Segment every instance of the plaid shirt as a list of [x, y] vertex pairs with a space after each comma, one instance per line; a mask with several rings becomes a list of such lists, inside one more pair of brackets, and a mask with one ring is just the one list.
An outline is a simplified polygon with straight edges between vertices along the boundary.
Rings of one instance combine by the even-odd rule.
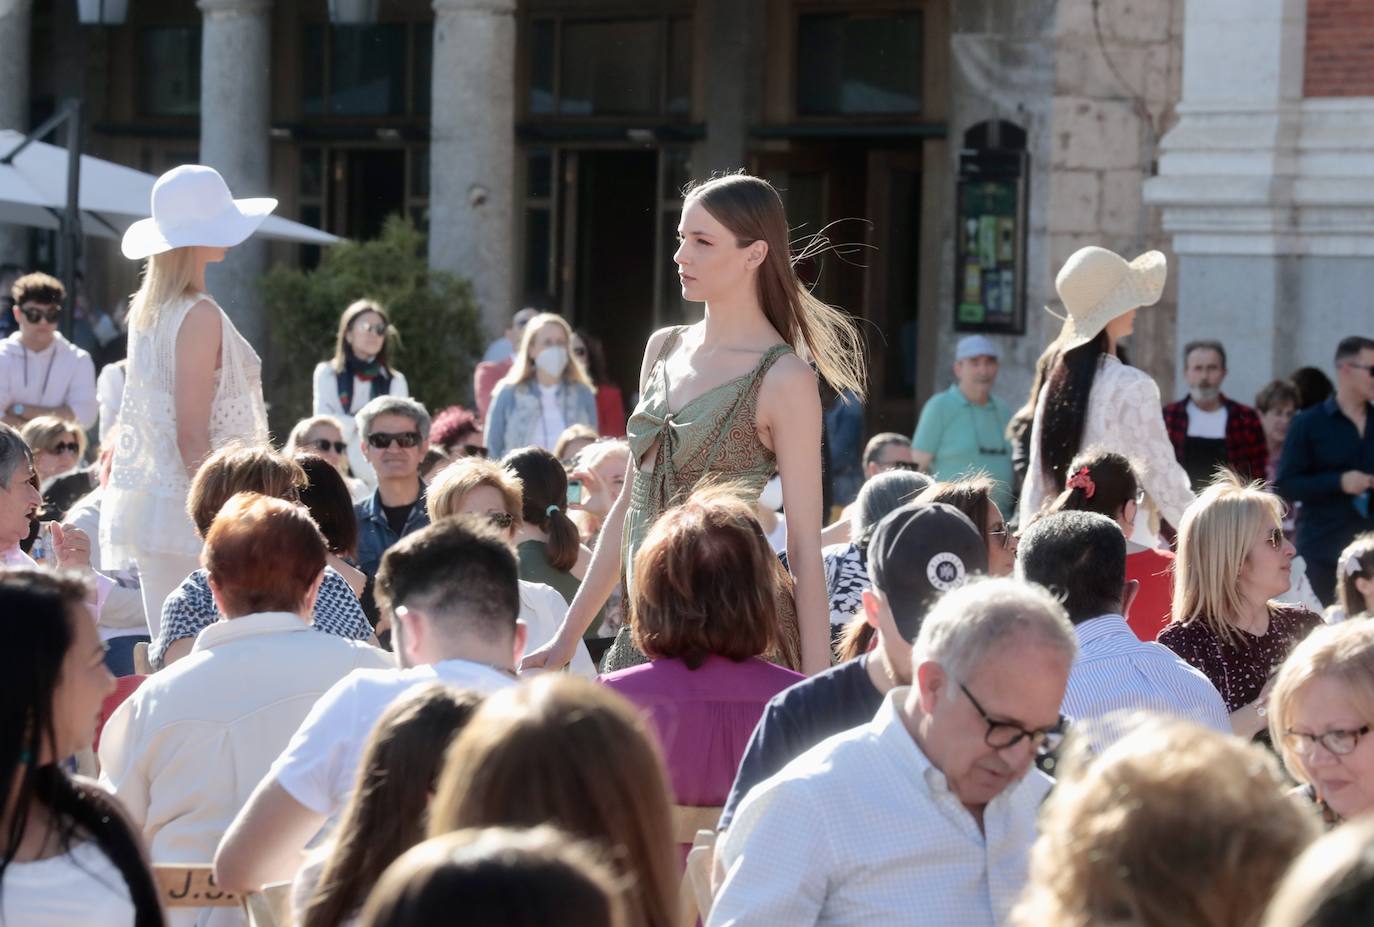
[[[1252, 408], [1231, 400], [1223, 395], [1221, 400], [1227, 411], [1225, 438], [1227, 465], [1246, 480], [1266, 480], [1268, 459], [1267, 442], [1258, 413]], [[1183, 463], [1189, 420], [1187, 408], [1189, 399], [1185, 396], [1182, 400], [1163, 406], [1163, 415], [1167, 431], [1178, 461]]]

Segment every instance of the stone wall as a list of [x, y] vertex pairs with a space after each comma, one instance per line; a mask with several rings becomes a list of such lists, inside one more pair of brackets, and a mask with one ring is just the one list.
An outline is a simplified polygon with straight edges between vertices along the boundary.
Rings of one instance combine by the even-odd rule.
[[[1040, 299], [1054, 300], [1053, 276], [1071, 253], [1084, 245], [1099, 244], [1130, 258], [1149, 249], [1170, 250], [1158, 210], [1142, 203], [1142, 186], [1155, 170], [1160, 138], [1175, 121], [1175, 108], [1181, 94], [1183, 0], [1100, 0], [1095, 21], [1093, 0], [1059, 0], [1054, 23], [1055, 78], [1053, 91], [1047, 228], [1050, 285]], [[1138, 314], [1134, 336], [1128, 343], [1132, 362], [1154, 374], [1166, 398], [1173, 392], [1177, 289], [1172, 278], [1159, 305]]]
[[1374, 4], [1366, 0], [1307, 0], [1307, 17], [1305, 43], [1303, 95], [1309, 97], [1374, 96]]

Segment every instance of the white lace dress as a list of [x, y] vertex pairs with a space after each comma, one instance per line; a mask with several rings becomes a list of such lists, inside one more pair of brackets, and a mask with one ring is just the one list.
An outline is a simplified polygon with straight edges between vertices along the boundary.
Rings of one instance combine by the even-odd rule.
[[[175, 349], [177, 334], [188, 312], [199, 300], [215, 301], [206, 293], [193, 293], [161, 309], [153, 326], [130, 333], [127, 371], [116, 450], [102, 508], [101, 547], [108, 566], [121, 570], [143, 559], [142, 575], [148, 576], [147, 564], [155, 561], [180, 562], [196, 558], [202, 546], [186, 509], [189, 480], [178, 446], [175, 407]], [[209, 428], [212, 451], [230, 443], [267, 444], [267, 419], [262, 395], [260, 358], [216, 303], [221, 319], [221, 364], [216, 373]], [[149, 607], [150, 625], [157, 621]]]
[[[1195, 500], [1186, 471], [1177, 461], [1163, 421], [1161, 400], [1157, 385], [1149, 375], [1135, 367], [1122, 364], [1114, 355], [1101, 354], [1089, 399], [1080, 450], [1096, 447], [1121, 454], [1130, 460], [1152, 505], [1168, 523], [1177, 526], [1185, 509]], [[1042, 391], [1032, 427], [1028, 468], [1020, 502], [1022, 524], [1048, 500], [1056, 497], [1063, 487], [1053, 487], [1042, 469], [1040, 455], [1041, 428], [1046, 391]], [[1145, 515], [1143, 510], [1138, 516], [1133, 540], [1142, 543]]]

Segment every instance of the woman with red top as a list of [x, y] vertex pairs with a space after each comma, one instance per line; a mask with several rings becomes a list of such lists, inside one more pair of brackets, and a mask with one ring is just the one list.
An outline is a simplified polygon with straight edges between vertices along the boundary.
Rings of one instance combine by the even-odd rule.
[[586, 372], [594, 385], [597, 416], [597, 433], [604, 437], [624, 437], [626, 430], [626, 414], [623, 392], [611, 379], [608, 371], [603, 348], [599, 340], [581, 329], [573, 332], [571, 344], [573, 358]]
[[1119, 524], [1127, 540], [1126, 579], [1139, 582], [1138, 592], [1126, 618], [1131, 629], [1143, 641], [1153, 641], [1168, 624], [1171, 616], [1174, 554], [1170, 551], [1133, 544], [1131, 540], [1137, 508], [1143, 499], [1144, 492], [1129, 461], [1120, 454], [1095, 448], [1074, 457], [1069, 468], [1066, 488], [1050, 506], [1049, 511], [1087, 511], [1105, 515]]
[[1296, 644], [1322, 623], [1318, 616], [1304, 608], [1273, 601], [1289, 589], [1294, 549], [1282, 533], [1283, 501], [1254, 484], [1246, 485], [1233, 475], [1218, 477], [1186, 511], [1179, 527], [1172, 617], [1170, 624], [1157, 639], [1207, 676], [1225, 700], [1235, 733], [1250, 739], [1267, 727], [1268, 697], [1273, 675]]

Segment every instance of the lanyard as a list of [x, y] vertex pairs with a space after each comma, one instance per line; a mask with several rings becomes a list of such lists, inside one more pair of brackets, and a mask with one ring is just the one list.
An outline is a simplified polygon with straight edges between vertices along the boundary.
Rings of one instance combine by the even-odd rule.
[[[52, 353], [44, 376], [42, 385], [39, 396], [34, 404], [41, 405], [45, 396], [53, 366], [57, 355], [57, 346], [55, 342], [52, 346]], [[30, 352], [28, 348], [24, 346], [24, 385], [26, 389], [28, 385], [28, 368], [29, 364], [28, 360]]]

